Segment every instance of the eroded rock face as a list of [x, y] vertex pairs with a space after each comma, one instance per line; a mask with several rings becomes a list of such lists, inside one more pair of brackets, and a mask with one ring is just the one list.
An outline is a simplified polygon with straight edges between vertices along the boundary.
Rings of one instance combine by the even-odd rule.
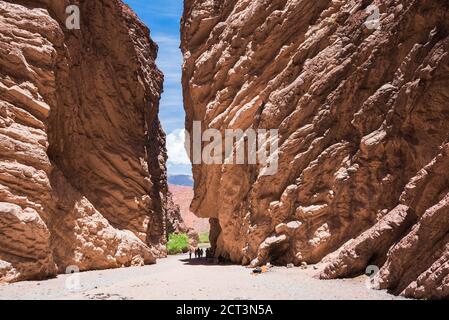
[[173, 199], [174, 203], [179, 206], [180, 215], [186, 226], [193, 229], [199, 233], [208, 233], [210, 228], [209, 220], [200, 218], [190, 211], [190, 205], [192, 201], [193, 197], [193, 187], [188, 186], [174, 185], [169, 183], [169, 192], [173, 195]]
[[[200, 216], [212, 218], [211, 242], [215, 244], [216, 253], [239, 263], [259, 265], [269, 261], [281, 264], [316, 263], [348, 242], [322, 274], [323, 279], [363, 273], [368, 263], [383, 266], [377, 277], [378, 286], [409, 296], [424, 298], [448, 298], [448, 223], [447, 198], [449, 188], [447, 166], [447, 147], [449, 128], [449, 35], [448, 2], [441, 0], [408, 1], [404, 0], [370, 1], [353, 0], [345, 1], [283, 0], [256, 1], [244, 0], [211, 1], [186, 0], [182, 28], [182, 47], [184, 54], [183, 82], [187, 129], [192, 134], [192, 120], [202, 121], [202, 129], [213, 128], [223, 131], [228, 128], [279, 129], [279, 169], [273, 176], [260, 175], [264, 165], [194, 165], [195, 194], [191, 210]], [[368, 10], [370, 5], [376, 5], [380, 14], [378, 22], [374, 10]]]
[[449, 195], [447, 191], [449, 184], [449, 176], [447, 172], [449, 165], [449, 144], [445, 143], [441, 148], [440, 152], [430, 163], [417, 173], [405, 187], [399, 201], [401, 204], [392, 210], [372, 227], [366, 231], [356, 239], [344, 245], [339, 255], [331, 261], [320, 275], [322, 279], [327, 279], [352, 275], [362, 272], [368, 264], [383, 266], [373, 280], [376, 288], [389, 289], [395, 293], [410, 297], [444, 299], [449, 297], [449, 288], [447, 280], [449, 276]]
[[30, 3], [22, 1], [0, 1], [0, 282], [42, 278], [62, 272], [72, 265], [82, 270], [154, 263], [156, 258], [165, 255], [165, 211], [167, 198], [165, 137], [157, 116], [163, 76], [154, 63], [158, 48], [150, 39], [148, 30], [121, 0], [70, 1], [80, 7], [80, 30], [69, 30], [66, 26], [66, 1], [54, 0], [41, 0]]
[[181, 212], [180, 205], [174, 202], [174, 195], [169, 191], [167, 199], [166, 222], [166, 230], [167, 234], [185, 234], [188, 236], [191, 247], [197, 247], [199, 240], [199, 236], [197, 232], [191, 227], [187, 226]]

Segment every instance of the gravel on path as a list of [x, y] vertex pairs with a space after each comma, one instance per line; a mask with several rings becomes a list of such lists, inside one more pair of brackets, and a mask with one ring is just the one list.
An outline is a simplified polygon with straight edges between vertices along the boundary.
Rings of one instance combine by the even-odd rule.
[[268, 272], [257, 275], [252, 275], [252, 270], [238, 265], [217, 265], [209, 264], [205, 261], [196, 259], [189, 260], [188, 255], [178, 255], [158, 260], [156, 265], [84, 272], [70, 275], [60, 275], [56, 278], [42, 281], [27, 281], [4, 285], [0, 285], [0, 299], [97, 299], [102, 300], [117, 299], [121, 300], [130, 299], [190, 299], [238, 300], [265, 299], [272, 300], [281, 299], [296, 300], [327, 299], [338, 300], [342, 299], [359, 300], [383, 300], [402, 299], [385, 292], [369, 289], [366, 284], [368, 277], [362, 276], [352, 279], [324, 280], [315, 279], [313, 275], [317, 272], [313, 266], [308, 266], [306, 270], [299, 268], [271, 267]]

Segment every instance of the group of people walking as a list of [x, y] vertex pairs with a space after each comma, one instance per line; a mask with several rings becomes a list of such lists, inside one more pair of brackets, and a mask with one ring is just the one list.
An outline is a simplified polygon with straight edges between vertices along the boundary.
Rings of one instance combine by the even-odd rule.
[[196, 259], [197, 258], [201, 258], [205, 257], [207, 258], [211, 258], [213, 257], [212, 252], [210, 248], [206, 248], [204, 251], [202, 248], [192, 248], [189, 252], [189, 259], [192, 259], [192, 255], [194, 255]]

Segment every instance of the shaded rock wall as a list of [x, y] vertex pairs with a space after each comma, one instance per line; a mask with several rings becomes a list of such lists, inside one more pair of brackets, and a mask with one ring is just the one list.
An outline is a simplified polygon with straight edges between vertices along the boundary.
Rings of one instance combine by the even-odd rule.
[[[328, 0], [210, 1], [186, 0], [182, 28], [182, 47], [184, 55], [183, 82], [187, 130], [192, 134], [192, 121], [201, 120], [203, 129], [214, 128], [223, 131], [228, 128], [279, 129], [279, 170], [272, 176], [260, 175], [264, 165], [194, 165], [195, 193], [191, 208], [198, 216], [211, 218], [216, 253], [239, 263], [258, 265], [269, 261], [281, 264], [316, 263], [348, 242], [322, 274], [323, 279], [363, 273], [368, 264], [383, 265], [376, 281], [380, 287], [414, 297], [448, 297], [448, 224], [447, 197], [449, 190], [447, 166], [447, 147], [449, 128], [449, 3], [443, 0], [332, 1]], [[372, 11], [367, 10], [370, 5], [376, 5], [380, 13], [379, 28], [373, 28]]]
[[[163, 76], [155, 64], [157, 46], [150, 39], [148, 30], [121, 0], [77, 1], [43, 0], [32, 1], [0, 1], [0, 282], [49, 277], [65, 270], [67, 266], [74, 265], [82, 270], [154, 263], [157, 256], [165, 256], [165, 211], [167, 198], [165, 137], [157, 116]], [[81, 13], [80, 30], [66, 29], [66, 6], [70, 4], [78, 4]]]

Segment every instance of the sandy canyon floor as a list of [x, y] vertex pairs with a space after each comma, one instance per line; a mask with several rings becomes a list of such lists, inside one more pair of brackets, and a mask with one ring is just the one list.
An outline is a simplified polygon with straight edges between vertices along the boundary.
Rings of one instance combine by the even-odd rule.
[[108, 270], [85, 272], [73, 275], [60, 275], [56, 278], [43, 281], [28, 281], [5, 285], [0, 285], [0, 299], [98, 299], [102, 300], [117, 299], [261, 299], [364, 299], [384, 300], [400, 299], [385, 292], [368, 289], [365, 284], [367, 277], [363, 276], [353, 279], [323, 281], [311, 277], [316, 271], [310, 265], [306, 271], [299, 268], [274, 267], [268, 272], [256, 276], [251, 274], [251, 269], [236, 265], [212, 265], [200, 260], [189, 260], [187, 255], [178, 255], [159, 260], [156, 265]]

